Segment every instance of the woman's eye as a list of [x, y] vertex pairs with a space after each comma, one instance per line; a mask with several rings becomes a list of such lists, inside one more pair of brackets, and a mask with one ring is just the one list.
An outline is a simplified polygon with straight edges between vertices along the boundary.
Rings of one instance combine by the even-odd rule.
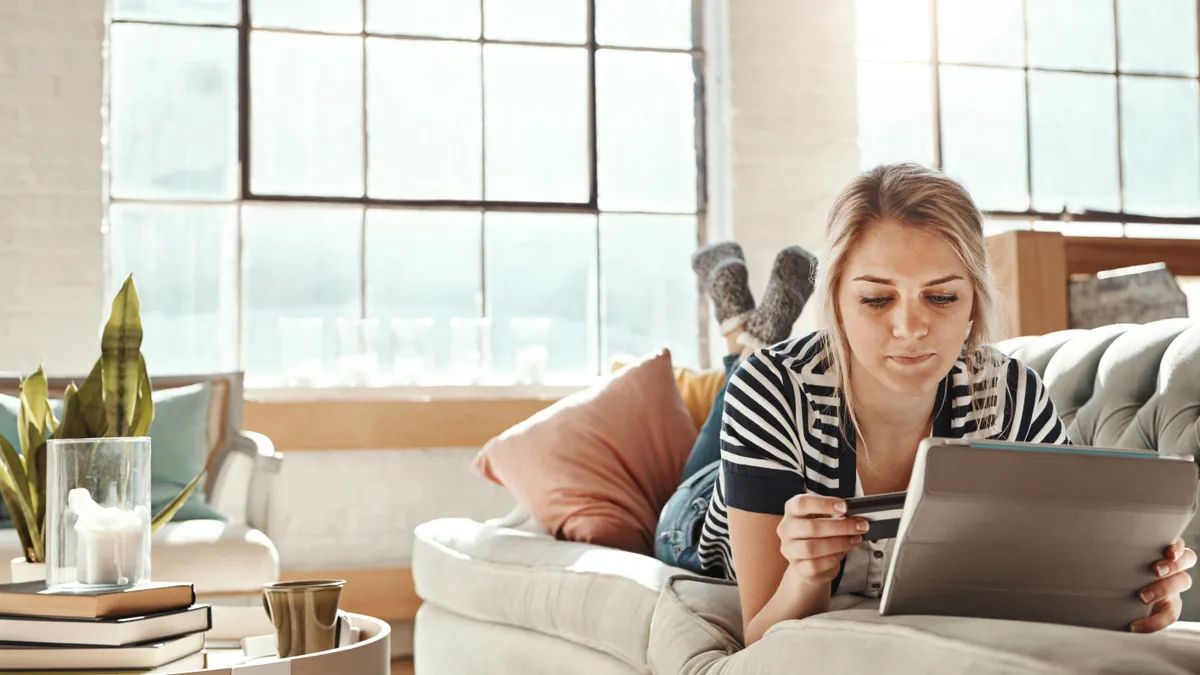
[[936, 305], [944, 307], [952, 304], [957, 301], [957, 296], [953, 295], [932, 295], [928, 298]]
[[863, 305], [874, 308], [882, 308], [891, 300], [886, 297], [862, 297], [859, 302]]

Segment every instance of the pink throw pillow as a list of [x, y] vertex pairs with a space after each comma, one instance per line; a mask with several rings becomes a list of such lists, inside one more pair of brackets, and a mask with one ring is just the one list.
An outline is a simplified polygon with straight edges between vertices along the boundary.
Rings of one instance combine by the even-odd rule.
[[474, 472], [508, 489], [542, 526], [559, 539], [592, 543], [653, 556], [653, 541], [659, 512], [675, 490], [698, 433], [677, 387], [669, 351], [665, 350], [630, 365], [584, 391], [570, 395], [490, 440], [479, 452], [473, 465]]

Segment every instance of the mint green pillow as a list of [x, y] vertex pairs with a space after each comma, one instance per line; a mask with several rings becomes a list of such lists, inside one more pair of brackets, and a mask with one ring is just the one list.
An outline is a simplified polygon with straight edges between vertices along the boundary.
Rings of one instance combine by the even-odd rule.
[[[203, 467], [208, 456], [208, 408], [211, 395], [211, 383], [204, 382], [193, 385], [156, 391], [152, 394], [155, 405], [155, 417], [148, 434], [151, 440], [151, 509], [156, 513], [169, 503]], [[0, 394], [0, 434], [20, 452], [18, 428], [19, 398]], [[207, 504], [203, 489], [198, 487], [172, 519], [176, 521], [203, 519], [225, 520], [224, 516]], [[51, 407], [57, 417], [61, 417], [62, 401], [54, 398], [51, 402]], [[10, 516], [4, 508], [0, 528], [11, 527]]]

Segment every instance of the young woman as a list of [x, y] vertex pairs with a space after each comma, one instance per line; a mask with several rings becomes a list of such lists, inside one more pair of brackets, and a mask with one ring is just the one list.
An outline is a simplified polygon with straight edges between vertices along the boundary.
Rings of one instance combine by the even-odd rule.
[[[878, 598], [892, 550], [892, 541], [861, 542], [864, 520], [840, 517], [847, 497], [904, 490], [908, 485], [919, 441], [930, 436], [1070, 443], [1045, 388], [1035, 372], [986, 344], [993, 334], [996, 294], [990, 274], [980, 212], [962, 186], [939, 173], [911, 164], [882, 166], [851, 181], [833, 204], [826, 230], [826, 246], [814, 279], [822, 327], [817, 333], [753, 350], [731, 370], [720, 411], [719, 459], [692, 471], [662, 514], [659, 556], [671, 564], [738, 581], [747, 646], [757, 641], [773, 624], [829, 611], [833, 594], [855, 593]], [[1138, 592], [1154, 611], [1129, 627], [1135, 632], [1159, 631], [1179, 618], [1181, 592], [1189, 589], [1197, 555], [1178, 539], [1153, 566], [1159, 580]], [[692, 455], [711, 457], [717, 453], [703, 433]], [[721, 288], [710, 289], [715, 306], [742, 295]], [[749, 323], [730, 320], [723, 328], [732, 336]], [[733, 342], [753, 344], [744, 334]]]

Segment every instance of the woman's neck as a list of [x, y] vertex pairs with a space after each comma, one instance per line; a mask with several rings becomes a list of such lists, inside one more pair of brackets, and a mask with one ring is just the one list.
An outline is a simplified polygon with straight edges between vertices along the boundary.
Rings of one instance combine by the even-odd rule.
[[922, 439], [930, 434], [933, 421], [933, 409], [937, 391], [914, 396], [902, 396], [887, 390], [860, 367], [851, 367], [850, 372], [850, 387], [854, 397], [854, 409], [858, 434], [868, 439], [880, 436], [890, 437], [897, 440]]

